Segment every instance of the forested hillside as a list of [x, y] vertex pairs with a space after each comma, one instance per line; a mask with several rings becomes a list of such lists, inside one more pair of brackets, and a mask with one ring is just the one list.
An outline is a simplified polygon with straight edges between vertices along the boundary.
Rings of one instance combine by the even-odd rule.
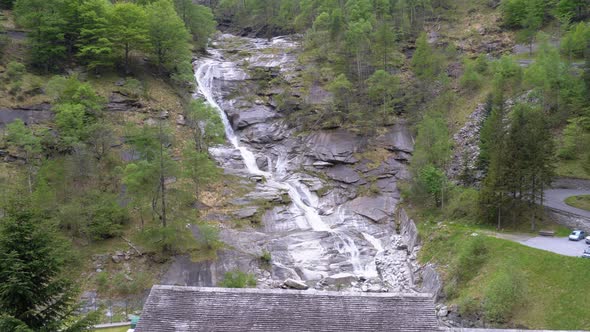
[[[253, 80], [264, 81], [264, 92], [278, 86], [276, 108], [281, 110], [289, 127], [302, 135], [321, 130], [343, 129], [371, 141], [396, 124], [410, 122], [415, 140], [408, 179], [401, 184], [404, 204], [413, 214], [424, 242], [420, 263], [436, 263], [446, 285], [441, 300], [457, 307], [465, 322], [510, 327], [589, 329], [587, 305], [572, 294], [589, 285], [586, 262], [569, 257], [561, 275], [537, 269], [544, 264], [560, 270], [562, 263], [554, 254], [533, 252], [502, 240], [474, 235], [500, 231], [536, 231], [545, 228], [563, 231], [543, 213], [544, 192], [556, 177], [590, 178], [590, 0], [227, 0], [147, 0], [125, 1], [91, 0], [0, 0], [0, 232], [0, 331], [83, 331], [106, 318], [78, 304], [88, 292], [126, 309], [114, 313], [117, 320], [139, 309], [146, 289], [157, 283], [172, 256], [187, 254], [195, 261], [214, 260], [218, 249], [234, 245], [220, 241], [218, 227], [260, 227], [202, 218], [202, 212], [216, 205], [218, 214], [228, 214], [228, 201], [242, 196], [244, 181], [223, 172], [208, 149], [227, 140], [217, 110], [194, 96], [195, 82], [191, 61], [208, 53], [209, 41], [218, 32], [269, 39], [281, 35], [296, 35], [303, 45], [297, 60], [298, 76], [289, 83], [266, 71], [250, 73]], [[227, 287], [243, 287], [256, 281], [238, 270], [226, 279]], [[362, 154], [373, 163], [384, 163], [385, 148]], [[268, 264], [273, 257], [265, 250], [259, 260]], [[380, 190], [368, 184], [367, 195]], [[263, 211], [277, 202], [262, 202]], [[261, 218], [257, 209], [250, 217]]]

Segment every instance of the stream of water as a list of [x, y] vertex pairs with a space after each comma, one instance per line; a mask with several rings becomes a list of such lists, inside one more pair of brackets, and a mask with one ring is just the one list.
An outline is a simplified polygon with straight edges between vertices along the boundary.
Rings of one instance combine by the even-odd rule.
[[[354, 274], [365, 276], [376, 276], [375, 263], [370, 262], [364, 266], [361, 262], [359, 249], [353, 238], [341, 230], [334, 230], [322, 218], [318, 210], [318, 199], [307, 186], [297, 179], [291, 179], [285, 168], [289, 161], [286, 155], [279, 155], [273, 167], [272, 158], [267, 156], [269, 163], [268, 171], [261, 170], [256, 161], [256, 155], [249, 147], [242, 145], [239, 138], [231, 124], [226, 113], [219, 104], [220, 95], [215, 89], [215, 80], [237, 78], [241, 77], [237, 64], [225, 60], [221, 51], [216, 49], [211, 49], [209, 57], [202, 59], [195, 63], [195, 76], [198, 86], [198, 90], [210, 105], [218, 111], [223, 123], [228, 141], [240, 153], [249, 174], [265, 178], [265, 186], [281, 190], [287, 193], [294, 205], [304, 217], [310, 229], [315, 232], [326, 232], [337, 239], [338, 244], [336, 248], [342, 254], [348, 257]], [[380, 241], [373, 236], [363, 233], [364, 239], [379, 251], [383, 250]], [[275, 61], [277, 66], [284, 58]]]

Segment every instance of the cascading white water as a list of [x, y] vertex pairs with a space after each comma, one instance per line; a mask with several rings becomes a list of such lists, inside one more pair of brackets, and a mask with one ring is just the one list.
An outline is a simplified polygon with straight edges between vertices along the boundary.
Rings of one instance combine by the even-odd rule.
[[[195, 76], [200, 93], [204, 96], [208, 103], [218, 111], [224, 125], [227, 138], [235, 149], [239, 151], [250, 174], [262, 176], [266, 179], [266, 185], [272, 187], [285, 190], [296, 207], [300, 210], [311, 229], [320, 232], [328, 232], [339, 238], [341, 243], [339, 250], [349, 255], [354, 274], [371, 275], [376, 271], [369, 271], [362, 267], [359, 250], [352, 238], [343, 232], [332, 230], [329, 225], [324, 222], [318, 212], [316, 198], [307, 187], [297, 180], [280, 181], [276, 179], [286, 177], [286, 165], [288, 161], [284, 154], [280, 154], [275, 166], [275, 174], [263, 171], [258, 167], [254, 153], [247, 148], [241, 145], [226, 114], [217, 102], [214, 93], [213, 84], [215, 79], [228, 75], [233, 75], [227, 67], [228, 63], [223, 61], [221, 53], [215, 50], [211, 50], [212, 57], [200, 60], [197, 65]], [[224, 69], [228, 69], [229, 74], [219, 69], [226, 65]], [[269, 161], [269, 169], [274, 169]]]

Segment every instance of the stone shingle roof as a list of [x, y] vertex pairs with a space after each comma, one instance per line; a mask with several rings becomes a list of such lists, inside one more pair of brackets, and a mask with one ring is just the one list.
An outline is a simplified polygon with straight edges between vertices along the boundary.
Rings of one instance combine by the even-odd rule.
[[152, 289], [144, 307], [136, 332], [235, 331], [269, 331], [292, 332], [315, 331], [337, 332], [348, 331], [369, 332], [386, 331], [439, 331], [433, 301], [428, 294], [354, 293], [283, 290], [235, 289], [164, 286], [155, 285]]

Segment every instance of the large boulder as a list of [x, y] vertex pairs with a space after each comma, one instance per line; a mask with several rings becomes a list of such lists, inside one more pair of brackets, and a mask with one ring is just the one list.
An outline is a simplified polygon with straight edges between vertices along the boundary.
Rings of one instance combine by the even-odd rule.
[[290, 279], [286, 279], [283, 284], [284, 284], [285, 287], [288, 288], [299, 290], [306, 290], [310, 287], [301, 281], [289, 278]]
[[254, 105], [252, 108], [245, 110], [240, 111], [237, 117], [232, 117], [233, 122], [232, 125], [237, 128], [240, 129], [254, 124], [267, 122], [269, 119], [276, 118], [277, 114], [267, 107], [263, 105]]
[[368, 197], [362, 196], [364, 197], [359, 197], [351, 201], [347, 204], [350, 209], [357, 214], [365, 217], [377, 223], [386, 223], [392, 219], [395, 211], [397, 200], [391, 197], [386, 196]]
[[344, 165], [338, 165], [327, 170], [326, 175], [333, 180], [349, 184], [355, 183], [361, 180], [360, 176], [352, 169]]
[[345, 130], [332, 130], [330, 131], [321, 131], [311, 134], [308, 138], [306, 144], [306, 154], [311, 157], [317, 160], [326, 162], [345, 163], [353, 164], [358, 161], [354, 156], [365, 144], [365, 140]]

